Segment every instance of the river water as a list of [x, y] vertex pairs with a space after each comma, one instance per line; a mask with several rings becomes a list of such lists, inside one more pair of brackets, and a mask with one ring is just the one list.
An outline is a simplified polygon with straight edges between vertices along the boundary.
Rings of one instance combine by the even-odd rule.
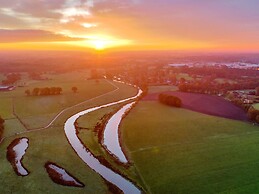
[[28, 143], [28, 139], [27, 138], [24, 138], [20, 139], [18, 143], [13, 147], [13, 151], [15, 152], [15, 164], [17, 168], [19, 174], [23, 176], [24, 176], [28, 175], [28, 171], [24, 168], [21, 162], [22, 159], [29, 145]]
[[65, 123], [64, 129], [68, 140], [73, 149], [74, 149], [80, 158], [91, 168], [105, 179], [115, 185], [120, 189], [126, 194], [140, 194], [141, 190], [128, 180], [110, 169], [100, 163], [97, 158], [94, 157], [85, 147], [81, 142], [76, 133], [76, 129], [74, 124], [79, 117], [99, 109], [126, 102], [130, 100], [134, 100], [142, 94], [142, 90], [139, 89], [138, 93], [134, 96], [129, 98], [106, 104], [88, 109], [80, 112], [70, 117]]
[[124, 106], [110, 118], [108, 122], [105, 127], [104, 131], [104, 135], [103, 144], [109, 152], [111, 152], [117, 159], [123, 163], [127, 163], [128, 161], [123, 152], [120, 144], [119, 137], [119, 126], [124, 115], [135, 103], [136, 102], [132, 102], [128, 104], [127, 104]]

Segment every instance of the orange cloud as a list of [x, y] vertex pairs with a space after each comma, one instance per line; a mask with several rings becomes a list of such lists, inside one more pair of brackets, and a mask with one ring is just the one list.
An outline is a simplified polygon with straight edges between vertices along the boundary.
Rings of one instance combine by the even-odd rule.
[[12, 30], [0, 29], [0, 43], [25, 42], [53, 42], [72, 41], [78, 41], [83, 40], [85, 39], [78, 38], [74, 38], [66, 36], [60, 34], [56, 34], [48, 31], [40, 30]]
[[[139, 49], [216, 49], [220, 50], [233, 49], [245, 50], [249, 49], [259, 50], [259, 25], [257, 25], [259, 17], [259, 13], [257, 9], [259, 5], [259, 1], [251, 0], [237, 0], [233, 1], [221, 0], [214, 1], [196, 0], [125, 0], [121, 1], [115, 0], [44, 0], [40, 1], [30, 0], [10, 0], [0, 1], [0, 20], [1, 28], [9, 30], [0, 30], [0, 43], [43, 42], [58, 42], [63, 45], [68, 44], [76, 49], [79, 46], [84, 48], [93, 44], [101, 45], [108, 44], [118, 48], [121, 46], [138, 50]], [[24, 28], [30, 30], [18, 30]], [[44, 44], [44, 48], [47, 48], [47, 44]], [[49, 45], [51, 50], [53, 45]]]

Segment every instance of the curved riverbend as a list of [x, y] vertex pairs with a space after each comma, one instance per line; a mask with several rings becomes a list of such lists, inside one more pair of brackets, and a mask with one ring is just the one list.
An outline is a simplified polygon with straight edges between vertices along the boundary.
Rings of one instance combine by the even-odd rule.
[[91, 108], [88, 109], [80, 112], [70, 117], [65, 123], [64, 129], [68, 140], [73, 149], [74, 149], [80, 158], [91, 168], [99, 174], [106, 180], [117, 186], [120, 189], [126, 194], [140, 194], [141, 190], [128, 180], [113, 171], [100, 163], [86, 148], [82, 143], [78, 137], [76, 133], [76, 129], [74, 124], [79, 117], [99, 109], [107, 107], [128, 101], [137, 99], [142, 94], [142, 90], [139, 89], [137, 95], [123, 100], [121, 100], [103, 105]]
[[135, 102], [131, 102], [122, 107], [121, 109], [112, 116], [105, 127], [104, 132], [103, 144], [106, 149], [117, 158], [120, 162], [125, 163], [129, 162], [128, 161], [126, 157], [121, 148], [119, 138], [119, 126], [123, 117], [128, 110], [131, 109]]

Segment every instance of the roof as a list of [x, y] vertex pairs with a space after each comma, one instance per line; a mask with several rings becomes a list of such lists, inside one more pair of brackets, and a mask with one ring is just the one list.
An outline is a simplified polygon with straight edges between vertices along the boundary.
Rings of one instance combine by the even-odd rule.
[[10, 91], [14, 89], [16, 87], [14, 86], [0, 86], [0, 91]]

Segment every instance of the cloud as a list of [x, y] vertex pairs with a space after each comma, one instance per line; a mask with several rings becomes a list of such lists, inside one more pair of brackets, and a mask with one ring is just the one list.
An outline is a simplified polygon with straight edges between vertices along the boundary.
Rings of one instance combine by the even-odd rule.
[[245, 37], [246, 40], [251, 39], [256, 39], [256, 32], [258, 35], [259, 25], [257, 25], [259, 17], [259, 13], [257, 10], [259, 3], [257, 0], [219, 0], [215, 1], [199, 0], [194, 1], [192, 0], [143, 0], [139, 1], [129, 0], [122, 1], [114, 0], [103, 0], [95, 3], [93, 14], [101, 21], [97, 21], [106, 31], [116, 35], [123, 35], [128, 38], [143, 41], [151, 42], [155, 41], [168, 43], [169, 41], [182, 40], [189, 40], [211, 42], [225, 42], [231, 40], [235, 42]]
[[89, 11], [85, 8], [69, 7], [71, 8], [67, 8], [60, 10], [55, 11], [61, 14], [62, 14], [62, 18], [60, 20], [61, 23], [67, 23], [76, 21], [77, 18], [85, 18], [91, 15]]
[[[75, 37], [88, 37], [91, 35], [101, 34], [133, 40], [139, 44], [169, 44], [182, 40], [183, 42], [194, 41], [199, 41], [208, 43], [227, 44], [232, 44], [236, 42], [248, 42], [252, 44], [258, 43], [259, 24], [258, 26], [259, 14], [258, 10], [259, 0], [219, 0], [215, 1], [201, 0], [121, 0], [16, 0], [0, 0], [0, 29], [10, 29], [8, 30], [0, 30], [0, 42], [31, 41], [67, 41], [76, 39], [58, 34], [50, 33], [55, 32]], [[16, 30], [18, 29], [35, 29], [33, 30]]]
[[71, 41], [77, 41], [84, 40], [80, 38], [76, 38], [65, 36], [60, 34], [56, 34], [48, 31], [40, 30], [12, 30], [0, 29], [0, 43], [4, 43], [21, 42], [52, 42]]
[[4, 8], [9, 8], [13, 10], [13, 11], [17, 13], [21, 13], [32, 16], [36, 17], [47, 18], [58, 18], [60, 15], [54, 12], [53, 11], [53, 10], [61, 8], [64, 2], [64, 0], [43, 0], [39, 1], [31, 0], [22, 0], [24, 1], [16, 0], [12, 0], [16, 3], [12, 5]]
[[94, 23], [82, 23], [81, 26], [83, 26], [85, 28], [91, 28], [99, 26], [98, 25]]
[[141, 4], [141, 1], [139, 0], [126, 0], [122, 1], [116, 0], [104, 0], [100, 1], [97, 1], [95, 2], [93, 7], [92, 8], [93, 11], [97, 13], [113, 13], [113, 12], [117, 13], [121, 13], [122, 15], [127, 14], [131, 14], [131, 12], [134, 12], [134, 8], [140, 4]]
[[1, 13], [0, 14], [0, 18], [1, 28], [27, 28], [27, 26], [26, 22], [25, 22], [19, 18]]

